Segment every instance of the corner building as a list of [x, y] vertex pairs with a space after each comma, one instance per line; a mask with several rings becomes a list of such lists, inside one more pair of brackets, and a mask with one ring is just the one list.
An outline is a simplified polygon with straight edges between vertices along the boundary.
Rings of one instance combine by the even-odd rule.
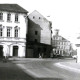
[[[55, 35], [53, 35], [52, 42], [52, 46], [54, 47], [53, 50], [53, 55], [65, 56], [71, 56], [72, 45], [70, 41], [69, 41], [63, 37], [59, 35], [59, 30], [57, 28], [55, 31]], [[53, 57], [54, 57], [55, 56], [53, 56]]]
[[27, 11], [18, 5], [16, 4], [0, 4], [0, 57], [6, 56], [10, 56], [14, 57], [12, 56], [17, 57], [25, 57], [25, 52], [26, 40], [27, 26], [27, 15], [28, 11]]

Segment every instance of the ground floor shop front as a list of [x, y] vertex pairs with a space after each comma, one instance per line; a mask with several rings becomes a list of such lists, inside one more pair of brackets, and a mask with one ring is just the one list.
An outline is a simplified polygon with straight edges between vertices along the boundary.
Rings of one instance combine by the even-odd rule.
[[1, 42], [0, 45], [0, 57], [8, 56], [11, 57], [25, 57], [25, 44], [24, 43], [20, 43], [10, 42]]

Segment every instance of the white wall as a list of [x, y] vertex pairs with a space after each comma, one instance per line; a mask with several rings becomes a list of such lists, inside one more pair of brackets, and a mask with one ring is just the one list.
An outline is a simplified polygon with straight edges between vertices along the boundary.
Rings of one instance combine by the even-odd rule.
[[[15, 45], [19, 47], [18, 54], [18, 56], [21, 56], [19, 57], [24, 56], [25, 56], [25, 47], [26, 43], [25, 45], [26, 40], [27, 26], [27, 17], [25, 21], [25, 18], [26, 14], [20, 13], [19, 14], [19, 21], [17, 24], [15, 21], [15, 13], [13, 12], [11, 12], [11, 22], [7, 22], [7, 13], [9, 12], [2, 11], [3, 15], [3, 21], [0, 21], [0, 25], [4, 26], [3, 27], [3, 37], [1, 38], [0, 39], [1, 42], [4, 43], [4, 47], [6, 45], [7, 46], [9, 50], [8, 49], [6, 53], [9, 53], [10, 56], [13, 56], [13, 46]], [[19, 27], [19, 38], [14, 38], [14, 27], [17, 26]], [[12, 27], [11, 33], [11, 37], [9, 38], [7, 38], [7, 26], [10, 27]], [[0, 45], [1, 45], [1, 44], [0, 43]], [[9, 48], [9, 46], [10, 46], [10, 47]], [[23, 48], [23, 46], [24, 46], [24, 47]], [[5, 49], [6, 49], [6, 48], [5, 47]]]
[[7, 28], [6, 30], [7, 26], [12, 27], [12, 36], [10, 37], [14, 37], [14, 27], [17, 26], [20, 28], [20, 32], [19, 37], [22, 38], [26, 38], [27, 24], [26, 20], [25, 22], [25, 16], [24, 18], [25, 14], [19, 13], [19, 22], [17, 23], [15, 23], [15, 13], [11, 13], [11, 22], [7, 22], [7, 13], [9, 12], [3, 12], [3, 21], [0, 21], [0, 25], [1, 23], [3, 27], [4, 25], [4, 35], [2, 36], [6, 37], [6, 35], [7, 31], [6, 33]]

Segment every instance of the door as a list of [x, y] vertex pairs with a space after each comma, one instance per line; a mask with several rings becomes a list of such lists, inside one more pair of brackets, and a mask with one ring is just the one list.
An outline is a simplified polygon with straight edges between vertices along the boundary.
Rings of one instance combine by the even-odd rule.
[[0, 57], [3, 57], [3, 46], [0, 45]]
[[18, 56], [18, 46], [13, 46], [13, 56]]
[[27, 49], [27, 55], [25, 55], [29, 58], [33, 58], [33, 49]]

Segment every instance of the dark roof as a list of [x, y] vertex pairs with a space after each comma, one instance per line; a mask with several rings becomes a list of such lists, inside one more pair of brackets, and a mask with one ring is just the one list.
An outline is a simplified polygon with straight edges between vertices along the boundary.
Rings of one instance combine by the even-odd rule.
[[0, 11], [4, 11], [15, 12], [24, 13], [28, 13], [28, 11], [24, 9], [20, 6], [17, 4], [0, 4]]

